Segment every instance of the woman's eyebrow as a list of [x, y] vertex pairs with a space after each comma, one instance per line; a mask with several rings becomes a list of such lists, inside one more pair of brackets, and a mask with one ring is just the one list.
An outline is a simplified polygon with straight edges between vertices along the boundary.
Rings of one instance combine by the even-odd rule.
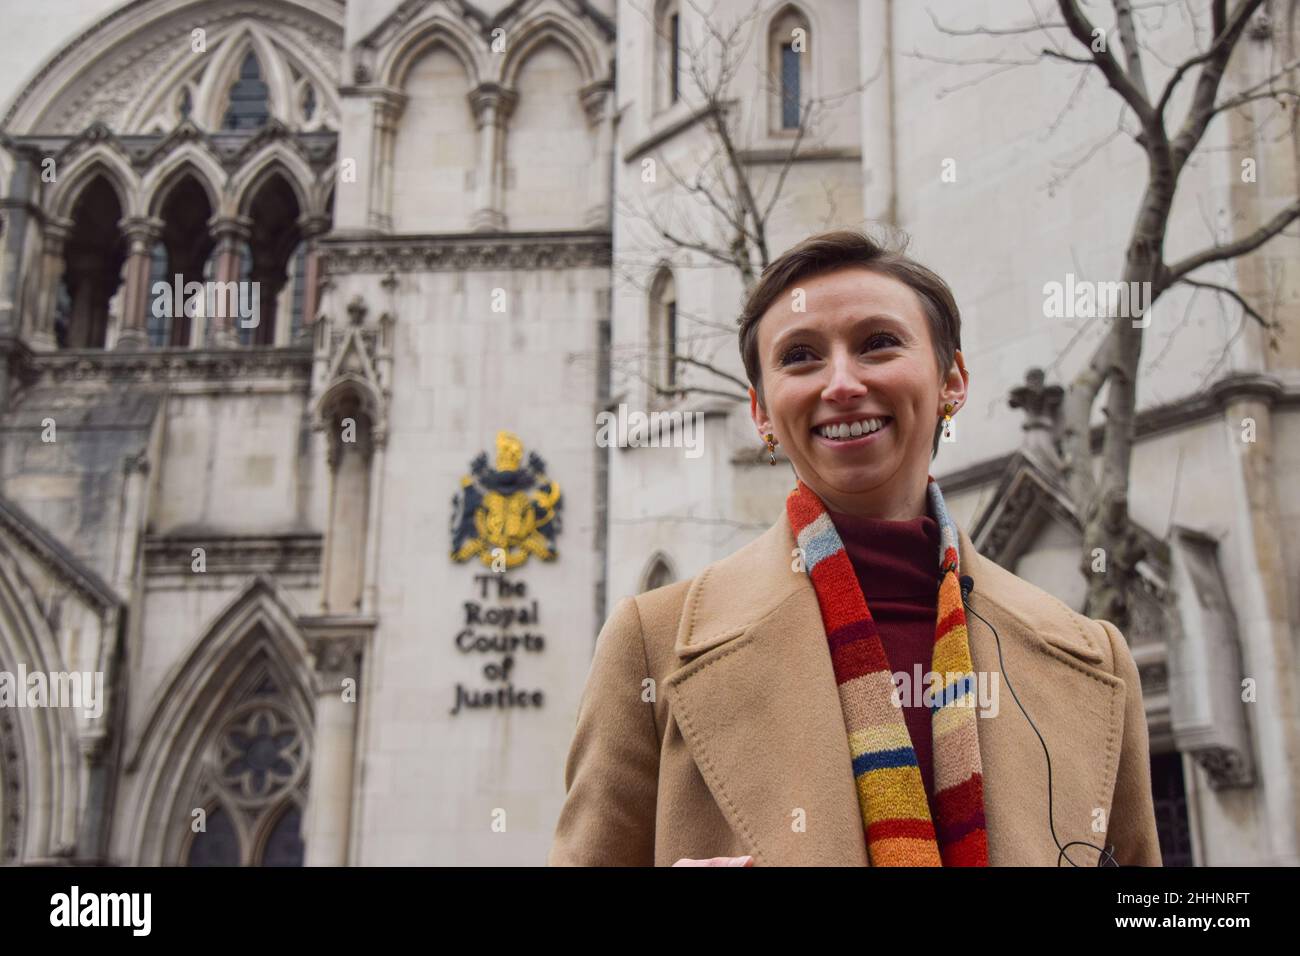
[[[888, 324], [906, 332], [910, 332], [910, 327], [907, 322], [891, 314], [885, 313], [873, 313], [850, 320], [854, 330], [863, 325], [870, 324]], [[783, 342], [789, 339], [802, 336], [814, 338], [820, 338], [821, 332], [816, 328], [801, 326], [797, 326], [780, 332], [772, 344], [773, 349], [780, 347]]]

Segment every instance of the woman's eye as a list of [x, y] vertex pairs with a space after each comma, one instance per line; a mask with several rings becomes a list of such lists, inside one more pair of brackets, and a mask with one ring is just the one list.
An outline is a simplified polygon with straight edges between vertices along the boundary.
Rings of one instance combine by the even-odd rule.
[[895, 336], [889, 333], [882, 332], [871, 335], [866, 342], [867, 346], [879, 345], [879, 347], [888, 347], [892, 345], [898, 345], [899, 341]]
[[811, 351], [806, 347], [801, 345], [797, 345], [788, 350], [782, 357], [780, 364], [784, 366], [798, 360], [802, 356], [811, 355]]

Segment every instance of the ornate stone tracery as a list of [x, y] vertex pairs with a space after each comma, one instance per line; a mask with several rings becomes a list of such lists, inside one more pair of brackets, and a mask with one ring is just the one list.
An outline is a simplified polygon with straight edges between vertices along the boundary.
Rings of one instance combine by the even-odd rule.
[[[190, 94], [189, 115], [209, 131], [218, 128], [228, 94], [244, 54], [253, 49], [271, 80], [270, 96], [275, 114], [282, 122], [308, 128], [337, 129], [339, 110], [336, 92], [342, 49], [342, 3], [279, 0], [263, 3], [184, 3], [175, 1], [135, 6], [134, 16], [118, 10], [73, 41], [47, 63], [9, 109], [0, 125], [14, 134], [75, 134], [98, 121], [123, 135], [144, 134], [172, 126], [184, 118], [179, 110], [183, 91]], [[311, 84], [320, 107], [314, 119], [303, 117], [297, 107], [304, 82]]]

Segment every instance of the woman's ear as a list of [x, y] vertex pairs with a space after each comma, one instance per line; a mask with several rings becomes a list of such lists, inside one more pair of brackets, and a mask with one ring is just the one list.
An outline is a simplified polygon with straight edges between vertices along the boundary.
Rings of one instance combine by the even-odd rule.
[[760, 438], [772, 431], [770, 419], [760, 402], [756, 390], [751, 386], [748, 390], [750, 400], [751, 416], [760, 434]]
[[964, 364], [964, 359], [960, 350], [955, 350], [953, 361], [941, 387], [940, 397], [941, 403], [952, 402], [957, 409], [965, 405], [968, 393], [969, 373]]

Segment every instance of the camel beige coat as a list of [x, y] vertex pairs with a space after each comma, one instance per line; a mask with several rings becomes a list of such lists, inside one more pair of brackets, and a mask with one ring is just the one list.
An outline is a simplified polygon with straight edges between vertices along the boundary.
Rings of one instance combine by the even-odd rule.
[[[785, 513], [758, 538], [695, 577], [619, 601], [598, 637], [565, 768], [565, 798], [548, 858], [549, 865], [670, 865], [680, 858], [753, 855], [755, 865], [869, 866], [843, 716], [817, 599], [808, 575], [792, 568], [793, 536]], [[1114, 845], [1118, 864], [1161, 866], [1150, 784], [1147, 729], [1137, 669], [1124, 638], [1110, 622], [1091, 620], [978, 554], [964, 530], [959, 531], [960, 569], [976, 582], [969, 604], [997, 628], [1008, 680], [1047, 743], [1051, 758], [1053, 810], [1057, 839]], [[993, 632], [970, 613], [966, 617], [975, 672], [997, 674], [998, 714], [977, 719], [991, 866], [1056, 866], [1059, 852], [1048, 825], [1047, 766], [1042, 747], [1003, 679]], [[1096, 866], [1098, 851], [1078, 844], [1067, 851], [1077, 864]]]

